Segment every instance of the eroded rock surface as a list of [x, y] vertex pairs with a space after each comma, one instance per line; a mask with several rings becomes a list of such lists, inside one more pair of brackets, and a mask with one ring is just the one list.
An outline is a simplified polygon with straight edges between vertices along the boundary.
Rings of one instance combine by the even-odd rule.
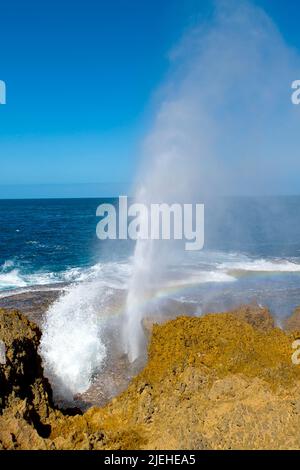
[[4, 340], [6, 347], [7, 363], [0, 365], [0, 386], [1, 405], [0, 428], [0, 446], [4, 449], [245, 449], [299, 449], [300, 443], [300, 367], [291, 362], [292, 345], [297, 333], [287, 333], [274, 326], [273, 320], [268, 311], [256, 306], [248, 306], [224, 314], [209, 314], [199, 318], [183, 316], [163, 324], [152, 326], [147, 365], [132, 381], [127, 389], [103, 408], [92, 408], [83, 414], [66, 415], [53, 407], [49, 384], [43, 377], [41, 362], [37, 352], [40, 335], [38, 328], [19, 313], [0, 311], [0, 340]]
[[288, 332], [298, 332], [300, 336], [300, 307], [297, 307], [294, 311], [291, 316], [286, 319], [283, 326], [284, 326], [284, 329]]

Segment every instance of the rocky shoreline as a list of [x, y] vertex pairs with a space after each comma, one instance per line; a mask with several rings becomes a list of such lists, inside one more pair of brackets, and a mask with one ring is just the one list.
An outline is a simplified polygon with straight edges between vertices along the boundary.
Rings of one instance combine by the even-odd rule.
[[154, 326], [150, 318], [143, 323], [149, 335], [148, 362], [141, 372], [131, 380], [128, 388], [102, 408], [93, 407], [84, 412], [78, 409], [61, 410], [53, 403], [51, 387], [43, 375], [41, 360], [38, 354], [40, 335], [39, 327], [19, 312], [6, 309], [0, 310], [0, 339], [5, 345], [5, 363], [0, 364], [0, 448], [5, 449], [247, 449], [300, 449], [300, 366], [292, 363], [292, 342], [300, 336], [300, 308], [285, 323], [286, 331], [276, 327], [269, 311], [256, 305], [241, 307], [226, 313], [208, 314], [201, 317], [182, 316]]
[[51, 304], [57, 300], [63, 291], [64, 285], [57, 285], [56, 289], [50, 286], [44, 286], [42, 291], [40, 287], [39, 287], [30, 291], [24, 292], [15, 292], [10, 295], [0, 298], [0, 309], [17, 310], [21, 311], [27, 318], [35, 323], [41, 328], [43, 318], [45, 313]]

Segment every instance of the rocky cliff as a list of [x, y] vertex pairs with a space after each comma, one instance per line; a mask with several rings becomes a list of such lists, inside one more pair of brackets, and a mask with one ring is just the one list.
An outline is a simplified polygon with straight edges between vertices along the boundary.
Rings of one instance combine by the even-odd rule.
[[300, 366], [294, 365], [291, 360], [293, 340], [300, 335], [290, 327], [289, 334], [276, 327], [268, 310], [255, 306], [245, 306], [231, 312], [219, 314], [209, 314], [199, 318], [183, 316], [159, 325], [153, 325], [147, 320], [147, 327], [151, 335], [147, 365], [132, 381], [127, 390], [112, 400], [105, 408], [91, 408], [86, 413], [62, 412], [53, 406], [50, 385], [44, 378], [40, 359], [37, 352], [40, 335], [38, 328], [18, 312], [0, 311], [0, 339], [5, 345], [5, 361], [0, 366], [0, 445], [2, 449], [295, 449], [300, 448]]

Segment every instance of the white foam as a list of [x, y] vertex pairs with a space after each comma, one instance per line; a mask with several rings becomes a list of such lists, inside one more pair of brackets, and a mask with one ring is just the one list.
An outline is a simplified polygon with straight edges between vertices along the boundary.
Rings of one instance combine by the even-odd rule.
[[216, 283], [233, 282], [237, 279], [233, 276], [224, 272], [212, 271], [196, 271], [196, 269], [194, 273], [190, 273], [181, 279], [173, 280], [168, 281], [165, 287], [176, 288], [176, 287], [194, 285], [206, 283]]
[[224, 270], [228, 272], [240, 271], [251, 272], [282, 272], [291, 273], [300, 272], [300, 264], [298, 263], [287, 260], [281, 260], [277, 259], [271, 260], [262, 259], [250, 260], [249, 259], [244, 261], [238, 262], [231, 262], [223, 263], [219, 265], [219, 269]]
[[106, 356], [106, 349], [102, 338], [103, 314], [107, 300], [111, 297], [112, 292], [108, 287], [104, 288], [103, 283], [95, 282], [72, 285], [48, 310], [43, 327], [43, 333], [40, 348], [40, 352], [43, 359], [45, 374], [51, 382], [56, 396], [72, 399], [74, 394], [84, 392], [89, 388], [94, 372], [99, 370]]
[[0, 290], [3, 289], [11, 288], [16, 287], [22, 287], [26, 286], [26, 282], [22, 277], [18, 269], [12, 269], [12, 270], [6, 273], [5, 272], [0, 274]]
[[14, 261], [12, 260], [6, 260], [1, 267], [1, 270], [4, 271], [8, 269], [8, 268], [12, 268], [14, 265]]
[[[128, 278], [130, 274], [130, 262], [124, 262], [120, 263], [116, 262], [98, 263], [90, 267], [82, 267], [70, 268], [64, 271], [58, 272], [51, 272], [23, 273], [21, 268], [16, 266], [13, 261], [6, 261], [0, 269], [0, 290], [5, 291], [27, 287], [29, 291], [32, 286], [42, 286], [60, 283], [86, 282], [101, 278], [111, 283], [111, 287], [122, 289], [126, 288]], [[5, 292], [0, 296], [6, 296]]]

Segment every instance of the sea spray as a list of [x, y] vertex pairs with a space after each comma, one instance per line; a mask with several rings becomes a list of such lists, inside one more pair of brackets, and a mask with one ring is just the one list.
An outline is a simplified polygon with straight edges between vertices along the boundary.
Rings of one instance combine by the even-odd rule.
[[[137, 185], [136, 200], [143, 203], [203, 202], [202, 193], [212, 196], [227, 194], [267, 194], [279, 187], [278, 182], [283, 182], [283, 191], [290, 188], [290, 173], [299, 174], [299, 153], [297, 140], [299, 121], [289, 96], [291, 77], [296, 77], [300, 66], [299, 58], [287, 47], [274, 24], [262, 10], [244, 2], [221, 2], [211, 27], [197, 26], [187, 33], [171, 55], [175, 70], [167, 84], [165, 97], [158, 110], [152, 131], [146, 140], [142, 171], [137, 175], [142, 184]], [[57, 390], [67, 390], [71, 395], [88, 388], [95, 372], [100, 369], [105, 357], [105, 347], [101, 316], [106, 289], [95, 284], [86, 284], [73, 287], [47, 313], [43, 333], [41, 349], [47, 374]], [[124, 348], [132, 362], [143, 353], [146, 344], [141, 321], [160, 301], [156, 294], [167, 283], [169, 261], [175, 262], [177, 254], [172, 242], [149, 241], [137, 240], [132, 273], [123, 321], [123, 338]], [[243, 239], [241, 220], [232, 220], [231, 233], [235, 232], [235, 239]], [[217, 283], [225, 279], [222, 271], [215, 273], [213, 265], [212, 270]], [[192, 275], [200, 283], [208, 276]], [[226, 219], [227, 214], [222, 213], [219, 220]], [[272, 240], [274, 228], [268, 228]], [[235, 278], [227, 273], [228, 282]]]
[[[300, 64], [299, 58], [288, 47], [270, 18], [259, 8], [246, 1], [238, 3], [228, 0], [216, 3], [216, 10], [210, 26], [198, 25], [190, 30], [171, 54], [173, 68], [164, 90], [164, 99], [158, 110], [152, 131], [146, 141], [144, 153], [144, 165], [138, 176], [143, 185], [137, 184], [136, 200], [143, 203], [184, 203], [190, 200], [200, 202], [201, 195], [212, 198], [225, 194], [244, 194], [265, 191], [266, 186], [271, 189], [275, 179], [289, 168], [296, 167], [298, 148], [290, 144], [297, 133], [297, 123], [290, 103], [288, 85]], [[172, 242], [163, 250], [160, 241], [137, 240], [133, 264], [134, 269], [128, 292], [123, 331], [125, 350], [132, 362], [143, 352], [145, 343], [142, 325], [145, 302], [149, 292], [159, 288], [157, 281], [162, 275], [166, 276], [169, 260], [176, 256]], [[288, 159], [280, 168], [274, 168], [274, 161], [282, 161], [282, 154]], [[274, 129], [281, 133], [281, 140], [274, 145]], [[241, 229], [238, 221], [233, 221], [237, 231]]]
[[95, 281], [71, 286], [49, 309], [46, 315], [43, 327], [43, 334], [40, 347], [40, 352], [43, 359], [45, 374], [51, 381], [56, 397], [72, 400], [74, 394], [86, 391], [90, 386], [93, 373], [101, 367], [106, 356], [106, 349], [101, 336], [103, 325], [103, 317], [101, 317], [101, 307], [112, 293], [109, 289], [105, 289]]
[[[163, 289], [166, 278], [166, 274], [169, 262], [176, 257], [176, 242], [172, 240], [154, 240], [150, 238], [145, 240], [141, 237], [136, 243], [133, 260], [133, 273], [129, 285], [123, 324], [123, 339], [124, 349], [132, 363], [145, 352], [146, 341], [143, 331], [142, 320], [146, 312], [152, 316], [157, 308], [157, 298], [156, 293]], [[188, 201], [191, 197], [190, 189], [194, 186], [191, 181], [189, 186], [179, 179], [181, 174], [188, 173], [184, 170], [184, 166], [188, 161], [181, 152], [185, 146], [184, 142], [179, 142], [181, 138], [179, 130], [185, 115], [180, 114], [174, 119], [179, 121], [170, 129], [165, 129], [164, 120], [166, 115], [162, 114], [159, 118], [159, 128], [163, 130], [163, 135], [153, 135], [148, 142], [150, 152], [162, 138], [164, 142], [162, 150], [156, 153], [157, 159], [153, 162], [155, 167], [149, 170], [149, 179], [145, 181], [145, 185], [140, 187], [137, 192], [136, 200], [148, 206], [153, 203], [160, 204], [166, 204], [176, 202], [183, 203]], [[151, 224], [160, 224], [160, 218], [151, 220]], [[155, 232], [160, 232], [160, 227], [150, 227]], [[190, 165], [189, 170], [194, 172], [194, 165]], [[178, 141], [175, 146], [174, 141]]]
[[133, 265], [133, 274], [130, 282], [126, 304], [123, 332], [123, 342], [125, 351], [129, 358], [130, 362], [134, 362], [145, 348], [145, 338], [142, 327], [142, 319], [144, 315], [144, 307], [151, 288], [151, 281], [150, 277], [153, 273], [151, 268], [153, 257], [152, 251], [153, 241], [149, 240], [138, 240], [135, 249]]

